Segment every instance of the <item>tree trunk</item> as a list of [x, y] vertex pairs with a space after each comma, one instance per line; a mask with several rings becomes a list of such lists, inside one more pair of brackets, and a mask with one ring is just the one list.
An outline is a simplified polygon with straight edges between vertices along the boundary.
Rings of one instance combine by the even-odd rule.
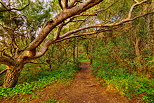
[[93, 55], [92, 57], [93, 53], [93, 50], [94, 46], [92, 41], [90, 52], [90, 66], [93, 62]]
[[141, 60], [143, 58], [141, 58], [139, 46], [140, 38], [138, 37], [136, 37], [135, 50], [136, 58], [136, 62], [137, 62], [139, 66], [137, 68], [138, 72], [140, 72], [144, 69], [142, 67]]
[[19, 66], [14, 67], [16, 66], [11, 67], [7, 70], [6, 75], [4, 79], [3, 88], [11, 88], [15, 86], [17, 83], [19, 75], [20, 77], [21, 70], [23, 67], [23, 65], [19, 65]]

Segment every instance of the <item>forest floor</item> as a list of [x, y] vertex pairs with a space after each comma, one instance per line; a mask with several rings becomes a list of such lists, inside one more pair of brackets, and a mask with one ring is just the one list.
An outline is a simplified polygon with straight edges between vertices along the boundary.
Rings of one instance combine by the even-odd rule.
[[15, 101], [11, 101], [7, 100], [2, 103], [21, 103], [25, 102], [32, 103], [131, 103], [128, 99], [124, 97], [119, 95], [115, 90], [110, 89], [106, 86], [104, 86], [97, 81], [95, 77], [92, 75], [89, 64], [85, 62], [82, 62], [81, 65], [81, 69], [77, 74], [75, 78], [70, 82], [65, 83], [56, 83], [45, 88], [35, 92], [31, 95], [29, 95], [25, 96], [22, 100]]

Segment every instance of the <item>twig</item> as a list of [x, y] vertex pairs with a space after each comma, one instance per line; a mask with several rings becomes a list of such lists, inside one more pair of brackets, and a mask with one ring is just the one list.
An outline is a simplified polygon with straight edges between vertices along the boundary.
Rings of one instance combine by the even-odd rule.
[[1, 75], [7, 71], [7, 69], [5, 69], [1, 71], [0, 74]]
[[23, 10], [30, 5], [30, 0], [28, 0], [28, 4], [24, 6], [24, 7], [20, 9], [16, 8], [8, 8], [10, 9], [6, 8], [5, 5], [1, 2], [0, 2], [3, 6], [4, 7], [7, 9], [3, 10], [0, 10], [0, 12], [12, 11], [13, 10], [22, 11]]

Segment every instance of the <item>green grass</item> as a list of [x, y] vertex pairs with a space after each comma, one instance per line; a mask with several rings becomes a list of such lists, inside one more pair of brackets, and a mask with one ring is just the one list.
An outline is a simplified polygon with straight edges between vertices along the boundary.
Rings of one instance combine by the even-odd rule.
[[[97, 70], [97, 65], [95, 69], [95, 66], [94, 64], [92, 69], [93, 71], [96, 76], [101, 80], [105, 81], [106, 85], [110, 85], [111, 87], [116, 89], [120, 91], [123, 95], [129, 97], [127, 98], [137, 97], [142, 94], [142, 98], [140, 98], [148, 103], [154, 103], [154, 79], [149, 79], [145, 77], [138, 77], [135, 73], [133, 74], [128, 73], [126, 68], [119, 68], [119, 69], [112, 67], [108, 67], [108, 64], [104, 65], [102, 68], [98, 69]], [[138, 99], [140, 99], [139, 97]]]
[[[64, 67], [57, 69], [59, 70], [49, 71], [42, 71], [38, 72], [38, 74], [34, 76], [33, 75], [31, 71], [30, 74], [26, 75], [25, 76], [26, 72], [25, 72], [21, 75], [29, 78], [25, 79], [27, 81], [21, 82], [23, 83], [18, 84], [13, 88], [4, 88], [0, 87], [0, 99], [9, 98], [14, 98], [20, 96], [20, 97], [26, 94], [30, 94], [37, 90], [45, 87], [56, 82], [62, 82], [71, 80], [75, 75], [77, 70], [78, 70], [78, 67], [72, 65]], [[31, 73], [31, 77], [30, 75]]]
[[90, 62], [90, 60], [86, 60], [82, 59], [84, 60], [80, 60], [80, 62]]
[[50, 99], [45, 102], [48, 103], [57, 103], [59, 101], [53, 98]]

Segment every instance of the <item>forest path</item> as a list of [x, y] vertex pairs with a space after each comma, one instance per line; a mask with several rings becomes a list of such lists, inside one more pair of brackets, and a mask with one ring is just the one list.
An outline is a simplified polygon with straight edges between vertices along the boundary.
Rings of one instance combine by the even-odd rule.
[[82, 62], [81, 65], [81, 69], [71, 83], [72, 84], [67, 84], [62, 83], [57, 85], [57, 84], [52, 85], [45, 88], [40, 91], [35, 93], [38, 97], [33, 99], [28, 102], [30, 103], [129, 103], [129, 101], [124, 97], [117, 94], [116, 93], [114, 90], [107, 90], [107, 88], [102, 86], [91, 73], [90, 68], [88, 63], [84, 62]]

